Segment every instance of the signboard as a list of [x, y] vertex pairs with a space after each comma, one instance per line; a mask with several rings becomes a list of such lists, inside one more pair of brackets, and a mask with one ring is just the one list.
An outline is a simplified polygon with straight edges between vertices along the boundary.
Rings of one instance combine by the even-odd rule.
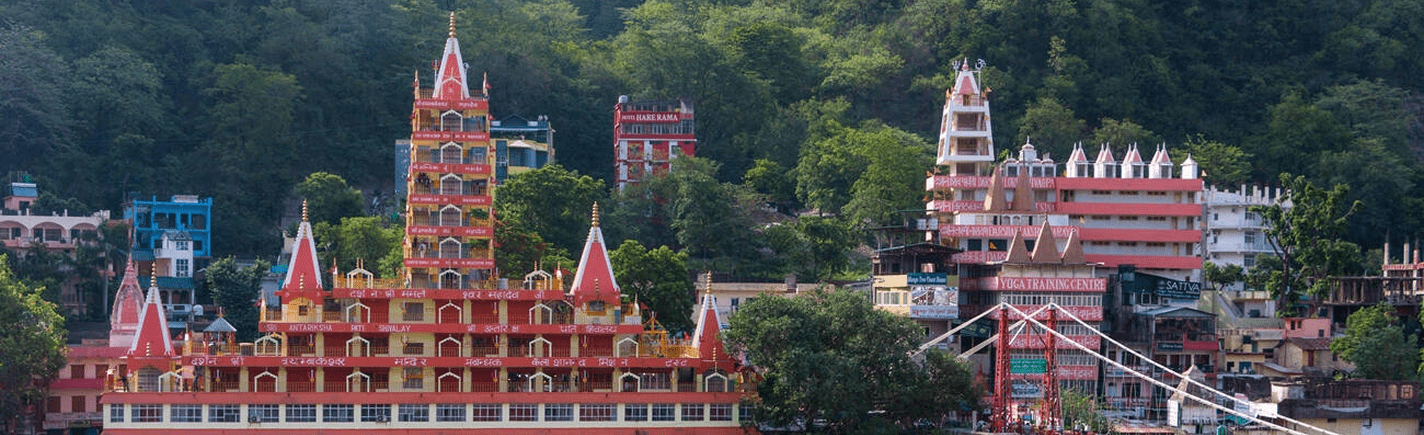
[[1201, 283], [1178, 280], [1139, 272], [1132, 272], [1126, 273], [1120, 268], [1120, 274], [1123, 290], [1132, 293], [1150, 293], [1162, 298], [1194, 300], [1200, 298]]
[[968, 337], [981, 338], [989, 338], [993, 333], [992, 327], [986, 324], [980, 323], [976, 323], [965, 327], [960, 330], [960, 335]]
[[[958, 300], [959, 296], [958, 287], [947, 287], [942, 284], [931, 286], [920, 285], [911, 287], [911, 298], [910, 317], [920, 319], [957, 319], [959, 315]], [[944, 274], [922, 274], [926, 275], [939, 275], [940, 279], [944, 279]], [[908, 278], [913, 283], [915, 273]]]
[[1156, 348], [1160, 351], [1183, 351], [1183, 343], [1179, 342], [1158, 342]]
[[1047, 368], [1047, 363], [1045, 359], [1010, 359], [1010, 374], [1028, 374], [1045, 373]]
[[947, 274], [943, 273], [909, 273], [907, 276], [907, 284], [912, 286], [919, 285], [942, 286], [947, 284]]
[[1033, 277], [988, 277], [963, 281], [964, 288], [971, 290], [994, 291], [1042, 291], [1065, 292], [1106, 292], [1106, 278], [1055, 278]]
[[653, 123], [675, 123], [680, 122], [683, 118], [682, 114], [675, 112], [671, 113], [667, 112], [621, 112], [619, 119], [620, 122]]
[[1022, 379], [1015, 379], [1012, 383], [1012, 391], [1011, 396], [1016, 399], [1037, 399], [1043, 397], [1043, 393], [1040, 387], [1037, 385]]

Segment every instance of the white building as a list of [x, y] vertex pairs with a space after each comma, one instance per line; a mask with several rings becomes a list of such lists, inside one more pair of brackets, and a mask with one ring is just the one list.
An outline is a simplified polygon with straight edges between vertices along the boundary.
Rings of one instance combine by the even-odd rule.
[[[1263, 254], [1274, 255], [1273, 249], [1266, 240], [1264, 232], [1269, 227], [1261, 215], [1250, 210], [1254, 206], [1267, 206], [1276, 204], [1281, 200], [1283, 189], [1244, 185], [1238, 190], [1222, 190], [1210, 185], [1203, 192], [1205, 205], [1203, 218], [1205, 233], [1206, 261], [1219, 265], [1237, 264], [1247, 270], [1255, 266], [1257, 256]], [[1239, 285], [1225, 290], [1243, 290]], [[1288, 200], [1284, 205], [1290, 207]]]

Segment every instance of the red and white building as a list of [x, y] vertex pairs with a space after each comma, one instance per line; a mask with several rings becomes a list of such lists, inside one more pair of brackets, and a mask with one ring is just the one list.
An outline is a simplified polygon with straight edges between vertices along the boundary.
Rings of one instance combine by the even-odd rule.
[[620, 191], [629, 184], [636, 184], [650, 174], [657, 174], [669, 170], [671, 161], [680, 156], [694, 156], [696, 151], [695, 116], [692, 103], [684, 100], [652, 100], [630, 101], [627, 96], [620, 96], [618, 104], [614, 107], [614, 131], [615, 185]]
[[[1196, 164], [1189, 156], [1182, 165], [1173, 164], [1165, 147], [1158, 147], [1147, 160], [1135, 145], [1122, 149], [1120, 162], [1105, 144], [1091, 161], [1080, 144], [1062, 165], [1025, 142], [1015, 157], [996, 163], [989, 102], [977, 68], [961, 63], [953, 88], [947, 91], [938, 143], [936, 170], [926, 179], [927, 213], [935, 221], [928, 239], [958, 251], [951, 261], [958, 266], [961, 318], [970, 318], [1004, 301], [1027, 313], [1052, 302], [1089, 324], [1085, 327], [1069, 320], [1064, 313], [1057, 314], [1056, 330], [1095, 350], [1104, 349], [1094, 330], [1104, 321], [1108, 279], [1120, 265], [1133, 265], [1139, 271], [1186, 281], [1199, 281], [1203, 185]], [[1002, 372], [1015, 382], [1014, 400], [1022, 401], [1053, 394], [1042, 385], [1043, 371], [1052, 369], [1060, 387], [1098, 392], [1098, 359], [1059, 340], [1051, 358], [1045, 350], [1051, 340], [1030, 329], [1018, 335], [1007, 348], [1011, 367], [980, 368], [988, 374]], [[1018, 384], [1038, 382], [1038, 390]]]
[[[1136, 265], [1136, 270], [1174, 279], [1199, 281], [1202, 234], [1199, 222], [1203, 213], [1198, 165], [1190, 156], [1180, 166], [1172, 163], [1165, 147], [1156, 149], [1150, 161], [1145, 161], [1135, 145], [1127, 148], [1120, 163], [1106, 144], [1091, 161], [1081, 146], [1076, 146], [1060, 174], [1058, 164], [1046, 156], [1040, 157], [1032, 144], [1024, 144], [1016, 157], [995, 165], [988, 102], [980, 88], [977, 72], [966, 68], [960, 71], [955, 87], [949, 91], [944, 109], [936, 172], [927, 179], [926, 189], [933, 196], [927, 205], [928, 212], [939, 219], [937, 236], [941, 244], [962, 250], [955, 258], [960, 264], [1002, 261], [1007, 255], [1007, 242], [1017, 233], [1032, 233], [1036, 226], [1047, 220], [1059, 240], [1074, 232], [1081, 238], [1086, 261], [1104, 266], [1099, 274], [1123, 264]], [[1004, 190], [1002, 198], [990, 194], [996, 189]]]
[[[702, 313], [703, 323], [689, 340], [676, 340], [650, 320], [645, 326], [638, 304], [623, 295], [611, 268], [596, 209], [576, 277], [566, 292], [563, 276], [537, 271], [526, 276], [520, 289], [499, 288], [496, 276], [484, 274], [493, 264], [486, 245], [468, 242], [489, 239], [488, 228], [470, 215], [488, 215], [488, 191], [468, 190], [489, 178], [488, 165], [468, 156], [488, 156], [488, 137], [484, 132], [486, 99], [469, 96], [451, 17], [451, 31], [434, 92], [418, 89], [412, 135], [413, 148], [404, 276], [380, 280], [359, 265], [345, 272], [330, 264], [331, 289], [326, 289], [309, 222], [301, 222], [277, 307], [264, 307], [259, 340], [234, 346], [221, 336], [194, 336], [177, 347], [145, 313], [118, 386], [103, 397], [106, 434], [220, 433], [441, 434], [486, 430], [510, 434], [561, 433], [740, 434], [751, 410], [742, 404], [753, 394], [740, 380], [735, 361], [722, 347], [713, 303]], [[146, 313], [163, 307], [149, 303]]]

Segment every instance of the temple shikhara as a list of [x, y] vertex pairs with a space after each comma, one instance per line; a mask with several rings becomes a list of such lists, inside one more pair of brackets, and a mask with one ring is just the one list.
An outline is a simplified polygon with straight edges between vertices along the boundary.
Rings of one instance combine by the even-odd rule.
[[235, 343], [233, 327], [221, 319], [205, 330], [170, 336], [162, 302], [152, 290], [145, 299], [135, 286], [119, 298], [125, 306], [124, 333], [133, 336], [119, 365], [110, 370], [101, 403], [106, 434], [272, 433], [439, 434], [489, 428], [504, 433], [597, 433], [687, 434], [743, 433], [752, 389], [742, 384], [738, 361], [723, 348], [713, 296], [706, 294], [694, 335], [678, 341], [642, 312], [636, 299], [622, 293], [609, 261], [596, 205], [591, 212], [591, 228], [574, 277], [540, 271], [501, 280], [494, 261], [489, 101], [483, 92], [472, 94], [451, 14], [449, 34], [431, 90], [415, 83], [404, 248], [404, 267], [396, 278], [376, 278], [358, 258], [346, 264], [319, 264], [312, 228], [303, 215], [275, 307], [262, 304], [258, 338], [253, 343]]

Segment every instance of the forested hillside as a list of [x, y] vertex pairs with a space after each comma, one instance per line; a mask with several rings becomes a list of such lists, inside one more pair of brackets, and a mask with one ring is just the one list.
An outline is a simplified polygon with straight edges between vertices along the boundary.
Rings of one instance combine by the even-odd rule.
[[784, 210], [813, 208], [871, 224], [918, 205], [953, 61], [986, 62], [984, 81], [992, 90], [995, 136], [1001, 151], [1029, 140], [1061, 161], [1072, 144], [1167, 143], [1177, 160], [1192, 150], [1213, 184], [1273, 183], [1280, 172], [1303, 174], [1320, 183], [1348, 183], [1366, 206], [1349, 228], [1352, 239], [1367, 247], [1378, 247], [1387, 228], [1397, 239], [1419, 234], [1424, 175], [1419, 166], [1424, 58], [1424, 3], [1408, 0], [1270, 2], [1103, 0], [643, 0], [110, 0], [0, 0], [0, 172], [28, 171], [51, 193], [97, 208], [118, 209], [125, 192], [214, 195], [217, 254], [267, 254], [279, 248], [277, 218], [294, 185], [315, 170], [336, 173], [367, 192], [390, 192], [392, 141], [407, 136], [412, 79], [428, 83], [445, 34], [447, 10], [456, 10], [457, 32], [473, 77], [488, 72], [494, 116], [550, 116], [562, 165], [602, 179], [611, 174], [611, 108], [620, 94], [649, 98], [686, 97], [697, 103], [699, 155], [712, 159], [717, 180], [750, 187]]

